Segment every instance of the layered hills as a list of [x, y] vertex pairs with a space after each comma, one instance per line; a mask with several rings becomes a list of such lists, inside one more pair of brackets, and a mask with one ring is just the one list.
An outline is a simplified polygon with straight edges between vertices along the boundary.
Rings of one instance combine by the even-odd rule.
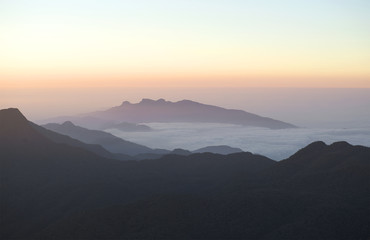
[[109, 151], [113, 153], [119, 153], [131, 155], [134, 155], [146, 153], [161, 153], [163, 154], [169, 152], [164, 150], [154, 150], [148, 147], [128, 141], [124, 140], [104, 131], [87, 129], [79, 126], [74, 125], [72, 122], [68, 121], [62, 124], [52, 123], [47, 124], [42, 126], [45, 128], [64, 135], [67, 135], [73, 138], [89, 144], [97, 144], [102, 146]]
[[[88, 145], [83, 148], [90, 148], [93, 146], [106, 149], [111, 152], [133, 156], [137, 159], [154, 159], [159, 158], [167, 154], [188, 155], [192, 153], [201, 153], [208, 152], [222, 154], [224, 155], [239, 152], [243, 152], [243, 150], [239, 148], [234, 148], [226, 145], [216, 146], [209, 146], [191, 151], [180, 149], [176, 149], [172, 151], [163, 149], [152, 149], [143, 145], [124, 140], [104, 131], [87, 129], [76, 125], [69, 121], [68, 121], [61, 124], [53, 123], [42, 125], [43, 129], [39, 127], [37, 129], [47, 136], [53, 135], [52, 139], [61, 142], [67, 143], [66, 139], [61, 137], [60, 135], [70, 136], [68, 138], [76, 139]], [[59, 133], [57, 138], [55, 133]], [[45, 128], [52, 131], [48, 131], [44, 129]], [[104, 157], [109, 155], [103, 154]], [[97, 153], [97, 149], [93, 150]], [[117, 156], [113, 157], [117, 159]], [[71, 140], [67, 141], [70, 143]]]
[[262, 156], [246, 152], [224, 155], [209, 153], [201, 153], [186, 155], [166, 155], [156, 160], [132, 161], [120, 161], [103, 157], [84, 148], [56, 142], [42, 134], [16, 109], [0, 110], [0, 199], [0, 235], [2, 239], [206, 239], [367, 239], [370, 235], [370, 209], [368, 204], [370, 197], [370, 167], [370, 148], [340, 142], [328, 145], [322, 142], [314, 142], [283, 161], [277, 162]]

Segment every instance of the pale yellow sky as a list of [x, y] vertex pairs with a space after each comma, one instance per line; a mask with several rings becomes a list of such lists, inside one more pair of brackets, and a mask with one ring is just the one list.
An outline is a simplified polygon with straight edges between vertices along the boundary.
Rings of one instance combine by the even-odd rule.
[[33, 1], [15, 0], [5, 0], [0, 2], [0, 82], [2, 88], [16, 87], [35, 88], [77, 88], [85, 86], [150, 87], [332, 87], [370, 88], [370, 5], [368, 1], [359, 0], [349, 1], [337, 1], [327, 0], [306, 2], [289, 0], [277, 1], [242, 1], [238, 0], [172, 1], [163, 0], [155, 1], [119, 1], [111, 0], [103, 2], [78, 0], [55, 1], [37, 0]]
[[[163, 98], [173, 101], [188, 99], [226, 107], [243, 109], [288, 121], [296, 115], [279, 115], [281, 111], [275, 98], [278, 91], [253, 90], [253, 88], [292, 88], [283, 94], [297, 91], [293, 88], [370, 88], [370, 0], [317, 0], [307, 1], [285, 0], [278, 1], [270, 0], [253, 1], [239, 0], [108, 0], [104, 1], [82, 0], [1, 0], [0, 5], [0, 108], [17, 107], [33, 120], [67, 114], [74, 114], [112, 107], [125, 100], [136, 102], [143, 98]], [[349, 94], [361, 113], [369, 104], [369, 99], [358, 98], [357, 90]], [[300, 94], [285, 101], [287, 107]], [[346, 95], [341, 91], [336, 99]], [[305, 99], [309, 106], [309, 93]], [[260, 103], [255, 108], [253, 102]]]

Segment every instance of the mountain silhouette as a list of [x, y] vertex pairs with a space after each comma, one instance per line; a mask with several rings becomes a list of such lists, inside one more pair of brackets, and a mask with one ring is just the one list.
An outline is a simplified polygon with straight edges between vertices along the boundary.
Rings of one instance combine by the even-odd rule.
[[131, 156], [127, 155], [118, 153], [112, 153], [108, 151], [100, 145], [96, 144], [88, 144], [78, 140], [70, 137], [66, 135], [63, 135], [53, 131], [49, 130], [31, 122], [30, 121], [31, 126], [38, 132], [52, 141], [56, 143], [61, 143], [66, 144], [70, 146], [78, 147], [92, 152], [100, 156], [113, 159], [122, 160], [133, 160], [135, 159]]
[[79, 116], [63, 116], [46, 119], [39, 121], [41, 124], [54, 123], [63, 123], [67, 121], [70, 121], [79, 126], [81, 126], [89, 129], [100, 130], [113, 129], [117, 129], [124, 132], [149, 132], [153, 130], [152, 128], [146, 125], [142, 124], [133, 123], [124, 121], [103, 119], [101, 118], [90, 116], [83, 116], [77, 115]]
[[192, 151], [194, 153], [200, 153], [209, 152], [214, 153], [221, 154], [225, 155], [234, 153], [243, 152], [243, 150], [239, 148], [235, 148], [225, 145], [221, 145], [219, 146], [209, 146]]
[[272, 181], [283, 183], [293, 187], [300, 188], [303, 184], [307, 188], [338, 188], [343, 189], [346, 185], [347, 191], [351, 192], [355, 189], [362, 188], [370, 193], [370, 185], [361, 183], [370, 181], [370, 152], [368, 147], [358, 146], [353, 146], [346, 142], [336, 142], [328, 146], [322, 141], [312, 143], [291, 156], [287, 159], [279, 162], [266, 174], [266, 178], [274, 179]]
[[173, 150], [165, 153], [160, 154], [158, 153], [148, 153], [135, 155], [135, 159], [139, 160], [150, 159], [158, 159], [164, 156], [169, 154], [176, 155], [183, 155], [185, 156], [190, 155], [196, 153], [212, 153], [217, 154], [226, 155], [234, 153], [242, 152], [244, 151], [239, 148], [235, 148], [225, 145], [222, 145], [218, 146], [209, 146], [192, 151], [187, 150], [179, 148]]
[[79, 126], [74, 125], [72, 122], [68, 121], [62, 124], [52, 123], [47, 124], [42, 126], [45, 128], [61, 134], [67, 135], [73, 138], [89, 144], [97, 144], [102, 146], [109, 151], [113, 153], [117, 153], [126, 154], [131, 156], [144, 153], [153, 153], [156, 151], [148, 147], [131, 142], [124, 140], [104, 131], [94, 130], [87, 129]]
[[142, 99], [140, 103], [133, 104], [125, 100], [121, 105], [104, 111], [100, 111], [88, 114], [85, 116], [101, 119], [108, 121], [121, 121], [141, 123], [154, 122], [191, 122], [214, 123], [224, 123], [267, 128], [275, 129], [290, 128], [294, 128], [295, 126], [291, 124], [269, 118], [260, 116], [247, 112], [241, 110], [227, 109], [215, 106], [203, 104], [188, 100], [184, 100], [177, 102], [166, 101], [163, 99], [156, 100], [146, 99]]
[[6, 109], [0, 110], [0, 144], [11, 143], [26, 143], [30, 145], [40, 145], [44, 143], [45, 139], [38, 133], [31, 128], [30, 124], [26, 118], [22, 114], [17, 108], [13, 108]]
[[209, 239], [367, 239], [370, 235], [370, 191], [369, 187], [370, 175], [370, 148], [339, 142], [328, 145], [322, 142], [312, 143], [287, 159], [280, 162], [247, 152], [224, 155], [209, 153], [201, 153], [186, 155], [167, 155], [155, 160], [131, 161], [121, 161], [102, 157], [85, 149], [53, 141], [37, 131], [17, 109], [0, 110], [0, 233], [1, 239]]

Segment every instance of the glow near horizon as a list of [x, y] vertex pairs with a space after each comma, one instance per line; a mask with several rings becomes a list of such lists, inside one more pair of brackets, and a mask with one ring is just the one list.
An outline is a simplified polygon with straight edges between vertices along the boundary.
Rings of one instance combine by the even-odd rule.
[[0, 83], [6, 87], [24, 87], [57, 86], [74, 87], [110, 85], [131, 86], [135, 87], [146, 86], [178, 86], [205, 87], [210, 86], [261, 87], [370, 87], [370, 2], [362, 0], [340, 1], [295, 1], [291, 0], [275, 1], [200, 0], [154, 1], [137, 0], [133, 1], [46, 1], [39, 0], [31, 1], [3, 0], [0, 4]]

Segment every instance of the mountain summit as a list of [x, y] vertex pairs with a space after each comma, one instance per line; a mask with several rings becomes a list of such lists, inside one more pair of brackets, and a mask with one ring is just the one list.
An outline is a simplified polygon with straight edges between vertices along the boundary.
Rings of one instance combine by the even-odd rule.
[[184, 100], [176, 102], [167, 101], [163, 99], [153, 100], [144, 98], [138, 103], [132, 103], [125, 101], [119, 106], [114, 107], [107, 110], [86, 114], [89, 116], [110, 120], [133, 122], [139, 122], [143, 123], [148, 122], [191, 122], [214, 123], [223, 123], [257, 127], [263, 127], [273, 129], [294, 128], [294, 125], [281, 121], [266, 117], [261, 116], [241, 110], [227, 109], [221, 107], [199, 103], [189, 100]]
[[0, 145], [6, 143], [13, 143], [17, 142], [24, 144], [32, 145], [39, 144], [43, 144], [45, 139], [37, 132], [33, 129], [27, 119], [23, 115], [17, 108], [10, 108], [8, 109], [4, 109], [0, 110]]

